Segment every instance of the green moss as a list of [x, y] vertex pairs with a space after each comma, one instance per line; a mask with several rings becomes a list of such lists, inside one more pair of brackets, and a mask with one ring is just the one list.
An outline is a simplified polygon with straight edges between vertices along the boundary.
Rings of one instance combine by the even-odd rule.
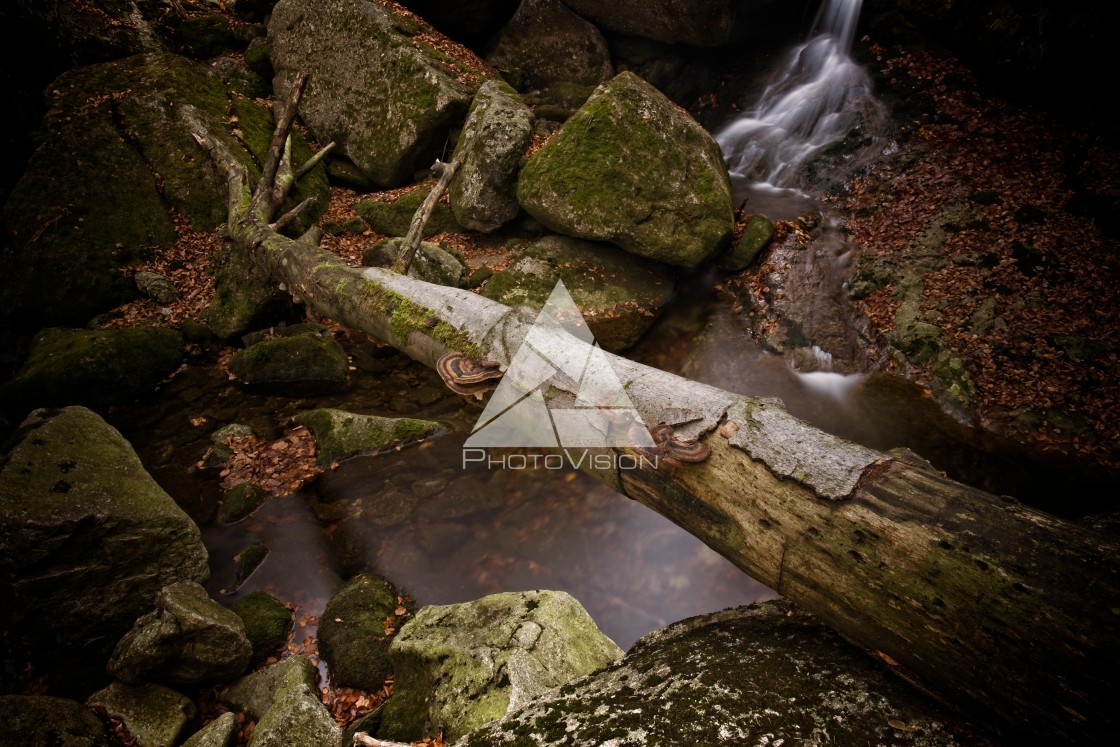
[[243, 519], [248, 516], [265, 502], [269, 495], [267, 491], [255, 484], [247, 482], [235, 486], [225, 493], [219, 513], [219, 520], [223, 523], [234, 523]]
[[296, 414], [295, 421], [313, 430], [319, 449], [318, 460], [324, 465], [360, 454], [374, 452], [424, 439], [445, 432], [447, 428], [438, 422], [406, 418], [388, 418], [377, 416], [356, 414], [334, 409], [317, 409]]
[[392, 669], [388, 655], [388, 647], [393, 638], [387, 635], [384, 622], [387, 618], [394, 619], [397, 606], [397, 592], [391, 583], [381, 577], [361, 575], [351, 579], [338, 590], [328, 602], [322, 616], [319, 631], [321, 652], [330, 669], [332, 684], [345, 687], [355, 687], [371, 691], [379, 689]]
[[238, 585], [244, 582], [251, 574], [265, 559], [269, 553], [269, 549], [263, 544], [259, 542], [254, 542], [247, 546], [238, 554], [237, 561], [237, 581]]
[[253, 660], [254, 664], [262, 662], [284, 645], [292, 626], [292, 612], [267, 592], [257, 591], [240, 598], [231, 605], [230, 609], [240, 617], [245, 625], [246, 635], [253, 647]]
[[[354, 211], [371, 228], [381, 234], [404, 237], [407, 233], [413, 216], [431, 190], [431, 185], [423, 185], [406, 192], [394, 201], [389, 202], [370, 199], [364, 199], [355, 204]], [[423, 236], [428, 237], [442, 232], [463, 230], [456, 221], [449, 205], [442, 201], [437, 203], [425, 227]]]
[[349, 372], [349, 361], [340, 344], [332, 338], [308, 334], [302, 334], [275, 339], [265, 340], [235, 354], [228, 364], [229, 371], [247, 384], [284, 383], [293, 382], [329, 382], [340, 383], [346, 380]]

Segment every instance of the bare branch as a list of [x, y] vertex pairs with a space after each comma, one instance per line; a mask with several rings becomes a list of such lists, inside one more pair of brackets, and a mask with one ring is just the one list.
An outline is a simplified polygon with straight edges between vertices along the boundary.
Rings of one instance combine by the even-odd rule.
[[333, 140], [311, 156], [296, 172], [294, 178], [297, 182], [318, 165], [337, 145]]
[[376, 739], [363, 732], [356, 732], [353, 737], [352, 745], [364, 747], [409, 747], [407, 744]]
[[407, 233], [401, 253], [393, 267], [394, 271], [402, 274], [406, 274], [419, 247], [424, 229], [435, 207], [443, 193], [448, 187], [462, 160], [462, 155], [454, 157], [451, 162], [445, 164], [437, 159], [432, 168], [433, 173], [439, 173], [439, 180], [429, 193], [414, 215]]
[[274, 222], [269, 224], [269, 228], [274, 231], [280, 231], [282, 228], [295, 219], [317, 201], [315, 197], [309, 197], [283, 215]]
[[294, 78], [290, 92], [276, 120], [276, 125], [261, 176], [253, 196], [254, 205], [258, 210], [262, 204], [271, 205], [275, 203], [274, 191], [276, 186], [276, 179], [291, 128], [295, 118], [299, 100], [307, 83], [307, 73], [300, 71]]

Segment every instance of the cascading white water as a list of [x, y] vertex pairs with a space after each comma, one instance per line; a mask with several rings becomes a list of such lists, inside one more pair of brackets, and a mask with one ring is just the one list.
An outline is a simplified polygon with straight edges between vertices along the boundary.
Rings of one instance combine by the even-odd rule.
[[863, 0], [825, 0], [816, 18], [809, 39], [793, 49], [784, 65], [776, 73], [758, 101], [715, 135], [734, 180], [752, 183], [755, 187], [788, 188], [794, 185], [800, 168], [811, 156], [830, 144], [843, 139], [858, 123], [868, 103], [873, 101], [870, 77], [848, 56]]

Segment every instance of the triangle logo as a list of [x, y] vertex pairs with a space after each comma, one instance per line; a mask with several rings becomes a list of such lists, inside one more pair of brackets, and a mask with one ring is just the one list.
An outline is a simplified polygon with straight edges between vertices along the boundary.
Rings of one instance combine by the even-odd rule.
[[[585, 320], [562, 282], [559, 280], [479, 418], [463, 447], [640, 447], [649, 448], [655, 445], [646, 425], [626, 393], [606, 354], [597, 344]], [[553, 402], [548, 385], [553, 381], [576, 394], [574, 401], [565, 395], [563, 403]]]

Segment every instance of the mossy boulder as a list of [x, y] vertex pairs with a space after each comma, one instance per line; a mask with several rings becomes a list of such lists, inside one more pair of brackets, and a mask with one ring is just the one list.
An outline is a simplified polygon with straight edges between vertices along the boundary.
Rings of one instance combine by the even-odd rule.
[[0, 747], [110, 747], [116, 740], [111, 741], [103, 723], [93, 712], [80, 703], [67, 699], [49, 696], [11, 695], [0, 695]]
[[326, 466], [332, 462], [365, 453], [380, 451], [446, 433], [449, 429], [439, 422], [409, 418], [394, 418], [357, 414], [337, 409], [324, 408], [298, 413], [294, 421], [313, 430], [319, 450], [318, 461]]
[[[463, 260], [458, 256], [436, 244], [422, 241], [409, 267], [407, 275], [431, 283], [459, 288], [466, 287], [469, 270]], [[362, 253], [362, 262], [363, 266], [391, 267], [399, 257], [405, 245], [405, 238], [393, 238], [379, 242]]]
[[632, 253], [692, 269], [729, 245], [734, 225], [730, 185], [718, 145], [700, 125], [646, 82], [631, 73], [622, 73], [598, 88], [588, 100], [520, 170], [517, 195], [522, 208], [548, 228], [565, 235], [614, 243]]
[[178, 331], [159, 328], [138, 328], [97, 330], [52, 328], [41, 331], [33, 343], [28, 359], [12, 381], [0, 390], [0, 401], [7, 412], [23, 415], [35, 407], [79, 404], [97, 407], [126, 402], [151, 393], [159, 383], [179, 366], [183, 358], [183, 338]]
[[327, 334], [310, 333], [266, 339], [236, 353], [229, 361], [228, 368], [239, 380], [250, 385], [277, 385], [300, 384], [319, 386], [330, 386], [345, 383], [350, 369], [345, 351], [339, 343]]
[[497, 594], [463, 604], [424, 607], [400, 631], [389, 649], [394, 671], [394, 693], [383, 709], [379, 738], [404, 741], [442, 729], [445, 739], [453, 740], [520, 707], [551, 688], [558, 687], [613, 662], [623, 654], [619, 648], [597, 628], [582, 606], [569, 594], [550, 590]]
[[674, 277], [666, 266], [630, 254], [610, 245], [551, 235], [523, 247], [506, 268], [496, 273], [486, 282], [482, 295], [512, 307], [540, 308], [544, 305], [558, 280], [562, 280], [585, 319], [597, 342], [608, 351], [619, 351], [639, 340], [674, 294]]
[[[422, 184], [415, 188], [411, 188], [391, 200], [368, 198], [361, 200], [354, 205], [354, 212], [374, 231], [391, 237], [402, 237], [407, 234], [413, 216], [432, 188], [432, 184]], [[440, 201], [435, 206], [426, 224], [422, 235], [426, 237], [449, 231], [458, 231], [462, 228], [455, 218], [448, 202]]]
[[182, 747], [234, 747], [238, 730], [237, 718], [231, 711], [222, 714], [198, 731], [183, 743]]
[[414, 15], [403, 12], [394, 4], [377, 0], [281, 0], [275, 7], [268, 28], [271, 57], [276, 73], [274, 84], [277, 94], [285, 96], [297, 71], [309, 73], [309, 82], [300, 104], [301, 117], [321, 142], [336, 141], [340, 152], [376, 183], [393, 187], [409, 181], [418, 168], [427, 167], [444, 147], [451, 128], [461, 121], [475, 91], [483, 80], [497, 75], [462, 47], [453, 56], [436, 47], [455, 45]]
[[108, 671], [123, 682], [137, 684], [148, 681], [190, 685], [210, 684], [229, 681], [241, 675], [248, 665], [253, 649], [245, 633], [244, 624], [239, 616], [211, 599], [200, 584], [188, 581], [171, 584], [161, 591], [156, 601], [155, 610], [139, 618], [117, 645], [107, 667]]
[[[269, 493], [263, 488], [253, 483], [245, 482], [233, 487], [224, 494], [217, 519], [222, 523], [234, 523], [248, 516], [268, 499]], [[230, 447], [222, 445], [228, 451]]]
[[486, 81], [476, 95], [455, 151], [455, 157], [461, 158], [461, 164], [449, 187], [450, 206], [457, 222], [467, 228], [482, 231], [491, 231], [517, 216], [519, 209], [516, 198], [516, 176], [525, 150], [532, 138], [534, 119], [532, 113], [509, 86], [495, 81]]
[[738, 272], [749, 266], [772, 239], [774, 235], [773, 223], [766, 217], [761, 215], [752, 215], [746, 222], [742, 235], [727, 253], [720, 260], [719, 264], [721, 268], [734, 272]]
[[152, 684], [133, 686], [115, 682], [91, 695], [85, 703], [88, 707], [104, 711], [108, 716], [120, 720], [127, 730], [136, 740], [138, 747], [162, 747], [179, 744], [187, 725], [197, 717], [197, 709], [189, 698], [169, 688]]
[[556, 83], [566, 82], [595, 86], [615, 75], [609, 49], [601, 30], [575, 13], [562, 0], [524, 0], [499, 34], [492, 50], [487, 55], [488, 62], [518, 80], [521, 90], [544, 87]]
[[151, 610], [161, 589], [179, 580], [204, 582], [208, 576], [207, 554], [197, 526], [150, 477], [126, 439], [94, 413], [80, 406], [57, 410], [36, 410], [20, 425], [0, 474], [0, 545], [8, 549], [0, 558], [0, 594], [5, 600], [2, 623], [10, 640], [27, 640], [36, 645], [35, 651], [72, 663], [77, 660], [107, 661], [113, 646], [138, 618]]
[[317, 690], [313, 684], [309, 685], [300, 671], [294, 669], [289, 671], [275, 693], [271, 706], [260, 718], [248, 743], [248, 747], [323, 747], [341, 744], [341, 730], [319, 698]]
[[385, 619], [395, 620], [395, 611], [398, 606], [396, 590], [390, 582], [380, 577], [362, 575], [351, 579], [331, 597], [320, 620], [319, 635], [320, 651], [329, 668], [331, 681], [334, 685], [375, 691], [381, 688], [386, 678], [392, 671], [388, 651], [392, 636], [392, 628], [386, 629]]
[[[227, 184], [179, 114], [184, 106], [193, 106], [210, 132], [241, 157], [254, 177], [269, 145], [272, 115], [265, 107], [233, 95], [201, 64], [167, 53], [150, 53], [68, 71], [48, 86], [48, 114], [42, 125], [39, 145], [4, 207], [3, 215], [11, 250], [5, 258], [3, 290], [8, 300], [3, 313], [24, 325], [81, 323], [135, 295], [135, 288], [120, 268], [176, 241], [176, 232], [168, 207], [187, 217], [195, 229], [208, 230], [227, 220]], [[292, 199], [319, 196], [319, 206], [304, 218], [308, 225], [326, 208], [326, 172], [318, 167], [299, 187]], [[293, 145], [297, 162], [311, 155], [308, 145], [297, 135]]]
[[305, 655], [293, 655], [246, 675], [220, 693], [221, 701], [246, 713], [252, 718], [259, 719], [268, 712], [282, 686], [292, 677], [313, 690], [316, 685], [318, 671], [315, 664]]
[[456, 747], [487, 747], [498, 744], [594, 745], [606, 744], [640, 744], [652, 747], [711, 744], [815, 744], [827, 736], [828, 743], [960, 747], [985, 741], [973, 730], [952, 731], [958, 719], [850, 644], [816, 618], [781, 600], [719, 612], [679, 622], [641, 638], [622, 660], [564, 686], [458, 741]]
[[274, 597], [264, 591], [256, 591], [239, 598], [230, 606], [230, 610], [239, 616], [244, 624], [246, 636], [251, 643], [253, 654], [251, 663], [260, 663], [276, 652], [286, 641], [292, 625], [292, 612]]
[[735, 4], [730, 0], [617, 0], [607, 3], [596, 0], [562, 0], [568, 7], [597, 26], [627, 36], [635, 36], [668, 43], [707, 47], [720, 46], [729, 41], [735, 16]]

